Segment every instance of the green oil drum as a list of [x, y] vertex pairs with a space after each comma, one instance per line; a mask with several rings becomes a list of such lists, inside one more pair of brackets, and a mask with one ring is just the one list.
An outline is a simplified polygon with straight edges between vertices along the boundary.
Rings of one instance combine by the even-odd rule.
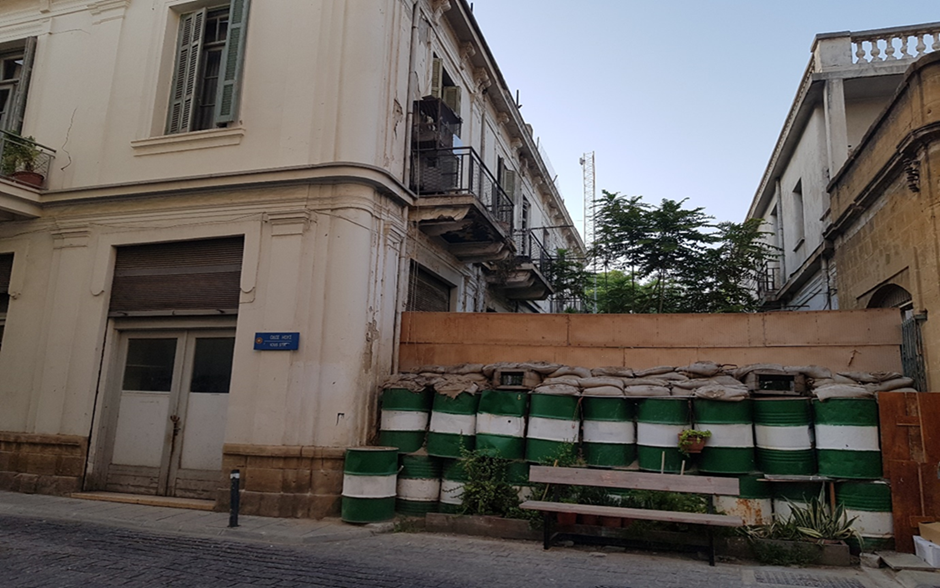
[[589, 465], [604, 466], [626, 466], [634, 461], [636, 454], [636, 430], [634, 421], [636, 409], [635, 401], [627, 398], [583, 396], [582, 448], [585, 460]]
[[847, 517], [857, 519], [853, 525], [862, 537], [862, 549], [867, 551], [886, 548], [892, 544], [894, 534], [891, 491], [889, 485], [883, 481], [867, 481], [865, 482], [845, 482], [836, 485], [836, 500], [846, 508]]
[[784, 520], [788, 518], [791, 512], [790, 503], [802, 506], [806, 506], [810, 500], [816, 497], [821, 497], [825, 501], [824, 492], [824, 487], [822, 483], [804, 482], [773, 482], [773, 504], [774, 516], [779, 520]]
[[580, 414], [579, 397], [566, 395], [536, 394], [532, 393], [530, 399], [530, 404], [526, 443], [526, 461], [537, 463], [547, 463], [558, 457], [568, 444], [576, 444], [579, 439]]
[[771, 523], [773, 510], [772, 499], [773, 489], [771, 483], [760, 481], [761, 475], [737, 476], [740, 490], [738, 496], [715, 496], [715, 503], [716, 509], [726, 514], [741, 516], [746, 525], [762, 525]]
[[689, 459], [678, 450], [678, 435], [690, 426], [688, 401], [684, 398], [647, 398], [638, 400], [637, 409], [637, 452], [639, 468], [643, 470], [670, 473], [677, 473], [681, 471], [683, 461]]
[[755, 459], [753, 429], [752, 403], [750, 399], [733, 402], [703, 399], [693, 399], [693, 418], [696, 429], [710, 431], [711, 435], [702, 451], [698, 463], [701, 472], [724, 474], [746, 474], [755, 470]]
[[419, 450], [424, 444], [431, 409], [432, 395], [429, 390], [418, 392], [397, 388], [388, 388], [383, 391], [381, 402], [381, 419], [379, 439], [381, 445], [386, 446], [398, 447], [401, 453], [411, 453]]
[[423, 516], [428, 513], [437, 511], [440, 496], [440, 492], [442, 468], [440, 459], [425, 455], [406, 455], [400, 455], [400, 468], [398, 473], [397, 486], [396, 512], [403, 515], [412, 516]]
[[809, 399], [801, 398], [775, 398], [773, 399], [755, 399], [753, 403], [757, 464], [759, 470], [771, 475], [812, 475], [816, 473], [815, 455], [813, 449], [812, 415]]
[[439, 505], [439, 512], [453, 514], [460, 512], [462, 505], [463, 491], [464, 485], [467, 481], [467, 475], [465, 469], [461, 460], [453, 459], [455, 460], [443, 460], [443, 466]]
[[819, 474], [836, 478], [863, 479], [878, 479], [882, 477], [882, 465], [878, 427], [879, 419], [878, 406], [875, 398], [833, 398], [823, 401], [816, 400], [812, 403], [815, 417], [815, 433]]
[[398, 449], [394, 447], [359, 447], [347, 449], [345, 457], [341, 512], [342, 521], [353, 523], [370, 523], [393, 519], [395, 512], [396, 484], [398, 465]]
[[476, 449], [488, 455], [513, 460], [522, 459], [525, 454], [525, 432], [526, 424], [525, 417], [528, 404], [528, 393], [523, 391], [485, 390], [480, 395], [476, 418]]
[[427, 453], [435, 457], [456, 458], [461, 457], [461, 449], [473, 450], [475, 442], [476, 414], [479, 396], [475, 394], [461, 393], [454, 398], [440, 393], [434, 395], [433, 404], [427, 440]]

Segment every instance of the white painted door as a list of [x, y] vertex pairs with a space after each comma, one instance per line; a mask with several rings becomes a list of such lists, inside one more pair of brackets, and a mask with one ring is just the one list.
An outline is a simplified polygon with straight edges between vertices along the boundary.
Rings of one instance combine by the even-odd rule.
[[119, 400], [106, 486], [111, 491], [212, 499], [220, 485], [223, 442], [234, 344], [234, 331], [227, 329], [174, 331], [129, 331], [121, 333], [120, 364], [117, 395]]

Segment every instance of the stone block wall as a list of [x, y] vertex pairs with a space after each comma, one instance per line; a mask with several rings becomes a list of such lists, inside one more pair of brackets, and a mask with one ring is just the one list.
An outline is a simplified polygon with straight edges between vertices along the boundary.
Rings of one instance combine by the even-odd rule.
[[30, 434], [0, 432], [0, 490], [55, 495], [67, 495], [80, 490], [88, 448], [87, 437], [64, 435]]
[[339, 514], [343, 480], [344, 448], [335, 448], [304, 446], [282, 446], [226, 444], [223, 449], [223, 474], [224, 486], [220, 488], [216, 506], [217, 510], [227, 511], [230, 507], [229, 486], [229, 475], [232, 470], [239, 470], [241, 493], [240, 513], [251, 515], [316, 519]]

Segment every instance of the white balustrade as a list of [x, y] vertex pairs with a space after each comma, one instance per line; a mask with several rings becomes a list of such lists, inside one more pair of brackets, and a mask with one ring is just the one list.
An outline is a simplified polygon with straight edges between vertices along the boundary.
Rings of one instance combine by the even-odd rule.
[[853, 63], [858, 64], [913, 60], [926, 54], [940, 50], [940, 26], [934, 25], [927, 29], [886, 29], [867, 31], [850, 34], [853, 48]]

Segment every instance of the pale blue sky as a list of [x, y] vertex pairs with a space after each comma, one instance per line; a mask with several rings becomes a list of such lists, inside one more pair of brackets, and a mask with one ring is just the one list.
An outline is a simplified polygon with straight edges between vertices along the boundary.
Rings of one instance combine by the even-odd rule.
[[689, 197], [689, 204], [703, 207], [719, 220], [743, 220], [810, 57], [810, 47], [816, 33], [862, 30], [940, 21], [940, 4], [935, 0], [880, 1], [790, 0], [662, 0], [643, 2], [631, 0], [473, 0], [475, 16], [512, 92], [519, 90], [523, 114], [545, 146], [557, 174], [559, 187], [580, 231], [583, 215], [580, 157], [584, 152], [596, 151], [597, 188], [644, 196], [648, 202]]

